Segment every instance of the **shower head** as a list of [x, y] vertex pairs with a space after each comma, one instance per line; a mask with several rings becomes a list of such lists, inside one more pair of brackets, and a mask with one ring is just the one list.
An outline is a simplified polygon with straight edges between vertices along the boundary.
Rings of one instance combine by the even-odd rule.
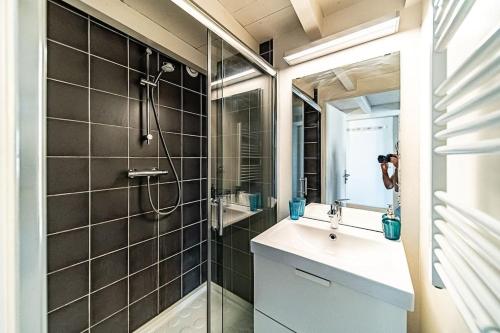
[[157, 84], [162, 74], [165, 73], [173, 72], [175, 70], [175, 66], [172, 63], [168, 62], [164, 62], [162, 66], [161, 65], [161, 69], [157, 75], [154, 81], [155, 84]]
[[173, 72], [175, 70], [175, 66], [172, 63], [168, 62], [164, 62], [162, 66], [161, 65], [161, 69], [162, 71], [167, 73], [168, 72]]

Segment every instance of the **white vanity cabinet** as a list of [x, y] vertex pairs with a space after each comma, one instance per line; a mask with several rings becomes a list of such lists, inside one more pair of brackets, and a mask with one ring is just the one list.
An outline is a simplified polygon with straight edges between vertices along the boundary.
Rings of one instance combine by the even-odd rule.
[[262, 256], [254, 255], [255, 284], [254, 303], [255, 309], [254, 324], [256, 333], [302, 332], [377, 333], [397, 333], [406, 332], [406, 310], [397, 307], [351, 289], [334, 282], [284, 264], [272, 261]]
[[402, 243], [385, 240], [381, 233], [351, 227], [341, 226], [333, 231], [327, 223], [302, 218], [298, 221], [284, 220], [251, 240], [251, 248], [254, 255], [254, 327], [256, 333], [281, 333], [288, 332], [311, 333], [333, 332], [344, 333], [406, 333], [407, 311], [413, 311], [414, 301], [414, 294]]

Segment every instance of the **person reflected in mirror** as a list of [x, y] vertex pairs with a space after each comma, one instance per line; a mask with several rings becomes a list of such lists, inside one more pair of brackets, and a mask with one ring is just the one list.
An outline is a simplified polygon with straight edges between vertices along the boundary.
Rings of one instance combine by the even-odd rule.
[[[395, 193], [394, 207], [395, 207], [394, 211], [396, 216], [400, 217], [401, 210], [400, 205], [399, 194], [400, 190], [399, 177], [398, 170], [399, 172], [399, 155], [396, 151], [396, 154], [389, 154], [386, 156], [380, 155], [378, 158], [381, 167], [383, 182], [386, 189], [391, 190], [393, 189]], [[389, 176], [389, 163], [392, 163], [394, 167], [394, 172]], [[396, 149], [397, 152], [397, 146]]]

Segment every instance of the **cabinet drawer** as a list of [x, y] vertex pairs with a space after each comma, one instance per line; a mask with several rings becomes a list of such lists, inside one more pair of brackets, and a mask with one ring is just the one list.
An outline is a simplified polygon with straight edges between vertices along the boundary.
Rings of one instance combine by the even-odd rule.
[[406, 332], [406, 311], [367, 295], [360, 293], [306, 271], [272, 261], [259, 255], [254, 255], [255, 284], [255, 308], [269, 317], [296, 332], [338, 332], [363, 333], [367, 332], [376, 333], [396, 333]]

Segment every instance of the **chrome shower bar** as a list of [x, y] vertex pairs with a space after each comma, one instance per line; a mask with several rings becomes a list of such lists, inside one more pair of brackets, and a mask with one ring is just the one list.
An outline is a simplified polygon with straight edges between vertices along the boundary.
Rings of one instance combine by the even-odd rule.
[[132, 169], [128, 171], [128, 177], [132, 179], [138, 177], [157, 177], [159, 176], [168, 174], [168, 170], [159, 170], [155, 168], [151, 169], [141, 169], [143, 170]]
[[150, 90], [148, 86], [146, 85], [150, 85], [149, 77], [150, 73], [149, 74], [150, 66], [150, 57], [152, 53], [152, 49], [148, 48], [146, 50], [146, 79], [141, 79], [140, 84], [146, 86], [146, 114], [146, 133], [143, 138], [146, 142], [148, 144], [150, 144], [150, 142], [153, 138], [150, 127], [150, 107], [149, 103], [150, 99]]

